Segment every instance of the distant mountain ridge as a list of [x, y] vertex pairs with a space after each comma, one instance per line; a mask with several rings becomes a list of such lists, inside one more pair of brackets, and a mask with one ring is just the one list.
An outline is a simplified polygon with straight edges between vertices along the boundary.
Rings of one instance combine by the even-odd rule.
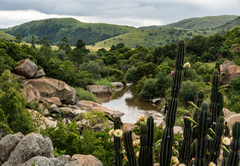
[[[209, 36], [214, 34], [219, 33], [223, 34], [237, 26], [240, 26], [240, 17], [233, 15], [223, 15], [221, 16], [211, 16], [199, 18], [195, 18], [185, 19], [178, 22], [162, 26], [154, 26], [135, 28], [136, 27], [99, 23], [84, 23], [72, 18], [56, 18], [33, 21], [29, 22], [11, 28], [5, 29], [1, 29], [5, 32], [11, 35], [7, 36], [12, 38], [16, 35], [14, 34], [20, 33], [24, 41], [26, 41], [30, 43], [32, 34], [36, 36], [36, 40], [42, 39], [45, 35], [49, 35], [52, 42], [56, 45], [61, 39], [65, 34], [70, 41], [72, 46], [74, 46], [79, 38], [83, 39], [87, 45], [92, 45], [98, 47], [110, 47], [119, 43], [124, 43], [125, 46], [134, 48], [140, 45], [147, 46], [145, 47], [154, 46], [154, 47], [169, 44], [172, 42], [177, 42], [179, 38], [184, 38], [186, 40], [190, 40], [194, 35], [198, 35]], [[4, 34], [5, 37], [8, 35]]]
[[228, 22], [237, 18], [239, 16], [235, 15], [222, 15], [220, 16], [211, 16], [195, 18], [191, 18], [182, 20], [175, 23], [173, 23], [161, 26], [151, 26], [141, 27], [138, 29], [145, 29], [143, 30], [152, 29], [169, 28], [175, 27], [178, 28], [192, 29], [195, 30], [205, 29], [209, 28], [209, 29], [218, 27]]
[[86, 44], [92, 44], [99, 41], [116, 36], [130, 32], [134, 31], [136, 28], [134, 27], [117, 25], [100, 23], [84, 23], [72, 18], [54, 18], [50, 19], [47, 19], [28, 22], [11, 28], [5, 29], [3, 31], [10, 34], [15, 36], [15, 34], [20, 33], [24, 41], [31, 42], [31, 35], [35, 35], [37, 40], [42, 39], [45, 35], [49, 35], [51, 41], [56, 45], [65, 34], [70, 41], [70, 45], [75, 45], [79, 38], [83, 39]]

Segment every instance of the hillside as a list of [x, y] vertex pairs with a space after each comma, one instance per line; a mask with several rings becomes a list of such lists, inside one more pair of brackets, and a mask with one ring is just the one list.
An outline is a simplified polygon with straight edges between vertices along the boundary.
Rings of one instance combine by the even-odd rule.
[[0, 38], [1, 38], [8, 41], [12, 41], [16, 38], [15, 37], [7, 33], [5, 33], [2, 31], [0, 31]]
[[216, 28], [212, 29], [214, 31], [221, 32], [223, 34], [237, 26], [240, 26], [240, 16], [236, 18], [235, 19], [224, 24]]
[[136, 29], [135, 27], [115, 25], [111, 24], [97, 23], [84, 23], [72, 18], [53, 18], [51, 19], [47, 19], [35, 21], [28, 22], [8, 29], [3, 29], [3, 31], [10, 34], [15, 36], [15, 34], [20, 33], [23, 39], [24, 40], [30, 43], [32, 35], [35, 35], [37, 40], [42, 39], [45, 35], [49, 35], [51, 41], [56, 45], [65, 34], [70, 41], [70, 45], [74, 46], [79, 38], [83, 39], [86, 44], [92, 44], [99, 41], [116, 36], [130, 32], [134, 31]]
[[104, 40], [99, 42], [95, 44], [95, 47], [111, 47], [112, 45], [116, 45], [119, 43], [124, 43], [126, 47], [136, 48], [139, 44], [145, 47], [154, 46], [159, 46], [169, 44], [172, 42], [176, 42], [181, 38], [183, 38], [188, 41], [189, 40], [195, 35], [201, 35], [205, 36], [214, 35], [213, 31], [209, 30], [210, 31], [202, 30], [194, 30], [178, 28], [163, 28], [165, 29], [145, 30], [139, 30], [119, 36]]
[[149, 29], [153, 29], [168, 28], [175, 27], [189, 29], [197, 30], [204, 29], [209, 29], [218, 27], [228, 22], [237, 18], [239, 16], [233, 15], [222, 15], [220, 16], [212, 16], [197, 18], [193, 18], [185, 19], [175, 23], [167, 24], [169, 25], [158, 26], [154, 26], [140, 27], [140, 29], [145, 29], [145, 30]]

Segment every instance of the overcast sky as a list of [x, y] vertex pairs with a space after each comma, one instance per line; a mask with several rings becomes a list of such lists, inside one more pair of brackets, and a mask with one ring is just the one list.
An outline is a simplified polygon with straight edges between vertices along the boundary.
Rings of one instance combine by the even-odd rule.
[[50, 18], [72, 17], [77, 19], [80, 21], [90, 23], [108, 23], [113, 24], [134, 26], [136, 27], [154, 25], [163, 25], [179, 21], [186, 18], [210, 16], [223, 15], [240, 15], [240, 0], [0, 0], [0, 28], [12, 27], [29, 21]]

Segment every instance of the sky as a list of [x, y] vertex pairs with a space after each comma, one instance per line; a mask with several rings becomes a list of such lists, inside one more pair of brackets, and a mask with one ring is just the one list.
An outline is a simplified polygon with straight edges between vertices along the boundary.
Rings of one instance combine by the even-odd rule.
[[58, 18], [71, 17], [83, 22], [90, 23], [105, 23], [121, 25], [125, 25], [137, 27], [155, 25], [165, 25], [171, 23], [177, 22], [184, 19], [196, 17], [214, 16], [221, 15], [236, 15], [240, 16], [240, 0], [0, 0], [0, 28], [6, 28], [15, 26], [30, 21], [51, 18]]

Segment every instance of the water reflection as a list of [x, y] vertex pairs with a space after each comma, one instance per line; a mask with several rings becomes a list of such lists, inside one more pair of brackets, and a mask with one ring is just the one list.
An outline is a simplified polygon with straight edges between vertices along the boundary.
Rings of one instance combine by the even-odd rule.
[[156, 113], [157, 107], [150, 102], [138, 101], [136, 95], [134, 95], [134, 90], [129, 90], [131, 89], [127, 86], [126, 86], [120, 91], [113, 92], [111, 96], [110, 95], [106, 96], [107, 95], [98, 96], [98, 102], [107, 107], [113, 108], [125, 113], [125, 115], [121, 118], [123, 122], [131, 123], [135, 123], [139, 115], [143, 114], [147, 115], [145, 116], [147, 117]]

